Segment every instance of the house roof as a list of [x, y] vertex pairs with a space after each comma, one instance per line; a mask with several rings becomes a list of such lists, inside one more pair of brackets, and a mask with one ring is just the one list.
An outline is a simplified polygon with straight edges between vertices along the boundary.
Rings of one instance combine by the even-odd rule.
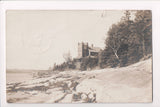
[[90, 47], [89, 50], [91, 52], [97, 52], [101, 51], [101, 48], [97, 47]]

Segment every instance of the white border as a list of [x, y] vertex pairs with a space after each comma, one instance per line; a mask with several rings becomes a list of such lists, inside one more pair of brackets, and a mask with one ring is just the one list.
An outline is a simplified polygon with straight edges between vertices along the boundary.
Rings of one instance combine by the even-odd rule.
[[[29, 106], [34, 107], [40, 107], [45, 106], [49, 107], [58, 106], [69, 106], [67, 107], [74, 106], [99, 106], [120, 107], [160, 107], [160, 69], [159, 65], [160, 57], [160, 10], [160, 2], [158, 1], [58, 1], [46, 1], [48, 2], [40, 1], [2, 1], [0, 5], [0, 86], [1, 84], [0, 90], [1, 98], [1, 102], [0, 102], [2, 107], [21, 107], [21, 106], [25, 107]], [[16, 10], [74, 10], [102, 10], [106, 9], [107, 10], [115, 10], [122, 9], [120, 10], [129, 9], [148, 9], [152, 10], [153, 16], [153, 67], [153, 103], [135, 103], [137, 104], [131, 103], [127, 103], [101, 104], [89, 104], [91, 105], [85, 104], [76, 104], [78, 105], [70, 104], [10, 104], [6, 103], [6, 93], [5, 89], [6, 83], [5, 78], [6, 80], [5, 69], [6, 65], [5, 58], [6, 60], [5, 45], [5, 11], [8, 10], [13, 10], [11, 9]]]

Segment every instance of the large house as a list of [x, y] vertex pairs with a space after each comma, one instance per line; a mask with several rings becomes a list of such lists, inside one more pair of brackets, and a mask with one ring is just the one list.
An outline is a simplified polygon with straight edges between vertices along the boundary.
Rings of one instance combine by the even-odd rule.
[[78, 57], [74, 59], [75, 63], [77, 69], [80, 69], [81, 65], [81, 63], [82, 59], [87, 57], [94, 58], [98, 58], [99, 55], [101, 51], [102, 50], [98, 47], [94, 47], [93, 44], [90, 46], [89, 47], [88, 43], [85, 43], [81, 42], [83, 43], [78, 43]]
[[99, 47], [94, 47], [93, 44], [90, 46], [89, 47], [88, 43], [85, 43], [81, 42], [83, 43], [78, 43], [78, 58], [81, 58], [89, 56], [92, 57], [97, 57], [101, 50]]

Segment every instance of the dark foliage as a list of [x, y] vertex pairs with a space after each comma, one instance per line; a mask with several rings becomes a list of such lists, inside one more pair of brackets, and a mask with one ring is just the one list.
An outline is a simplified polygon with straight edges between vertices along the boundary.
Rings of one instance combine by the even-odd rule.
[[127, 12], [126, 10], [125, 15], [119, 23], [115, 24], [112, 25], [108, 32], [108, 36], [105, 41], [106, 46], [102, 53], [101, 58], [101, 64], [99, 64], [103, 67], [109, 66], [112, 67], [120, 66], [120, 67], [129, 65], [139, 61], [142, 58], [148, 55], [152, 54], [152, 15], [150, 10], [144, 10], [142, 11], [136, 11], [135, 16], [135, 20], [130, 20], [130, 15], [128, 10]]
[[65, 62], [59, 65], [54, 65], [53, 71], [54, 70], [62, 71], [67, 70], [76, 69], [76, 64], [75, 66], [74, 61], [67, 61], [69, 62]]
[[97, 57], [93, 58], [89, 57], [85, 57], [83, 58], [82, 59], [80, 69], [81, 70], [93, 69], [94, 67], [98, 66], [98, 58]]
[[98, 67], [98, 57], [90, 58], [92, 57], [83, 57], [85, 58], [81, 58], [78, 63], [80, 63], [80, 68], [77, 68], [76, 64], [76, 60], [75, 59], [71, 61], [67, 62], [65, 62], [59, 65], [55, 65], [53, 70], [63, 71], [66, 70], [73, 70], [77, 69], [78, 70], [83, 70], [81, 71], [85, 70], [89, 70], [95, 68], [97, 65]]

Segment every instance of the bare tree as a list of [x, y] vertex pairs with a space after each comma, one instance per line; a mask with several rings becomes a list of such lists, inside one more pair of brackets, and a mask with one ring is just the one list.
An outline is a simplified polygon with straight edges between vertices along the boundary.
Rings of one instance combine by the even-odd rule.
[[115, 25], [112, 25], [112, 26], [108, 32], [108, 36], [110, 36], [106, 39], [105, 43], [106, 41], [106, 46], [112, 49], [113, 52], [115, 56], [118, 60], [119, 61], [118, 51], [122, 43], [122, 39], [123, 39], [120, 34], [121, 32], [121, 30], [119, 28], [119, 24], [117, 25], [113, 24]]
[[70, 51], [68, 51], [68, 52], [63, 54], [63, 58], [64, 58], [66, 62], [73, 60], [72, 59], [71, 54], [70, 56]]
[[[108, 38], [106, 42], [107, 44], [107, 46], [111, 48], [114, 54], [119, 61], [119, 57], [117, 53], [120, 47], [121, 43], [120, 36], [117, 36], [115, 39], [113, 36], [113, 38], [109, 40]], [[118, 33], [114, 34], [117, 35], [117, 34]]]

